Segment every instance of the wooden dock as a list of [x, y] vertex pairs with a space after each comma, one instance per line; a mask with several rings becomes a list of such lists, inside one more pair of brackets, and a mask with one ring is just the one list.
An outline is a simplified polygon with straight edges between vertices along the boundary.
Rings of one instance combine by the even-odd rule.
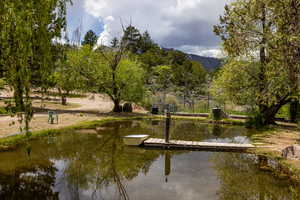
[[251, 144], [245, 144], [229, 143], [225, 143], [205, 142], [188, 141], [176, 140], [170, 140], [167, 144], [164, 139], [153, 138], [149, 138], [142, 143], [146, 147], [174, 149], [178, 149], [197, 150], [204, 150], [225, 151], [243, 151], [248, 149], [255, 148], [255, 146]]

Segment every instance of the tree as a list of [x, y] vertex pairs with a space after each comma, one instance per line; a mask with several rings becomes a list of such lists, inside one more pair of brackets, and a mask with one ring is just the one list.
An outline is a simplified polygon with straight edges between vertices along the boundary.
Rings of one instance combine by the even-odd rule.
[[157, 49], [158, 45], [154, 43], [149, 33], [147, 32], [149, 31], [145, 31], [141, 36], [139, 42], [138, 46], [139, 46], [140, 53], [144, 53], [152, 49]]
[[204, 84], [206, 81], [206, 77], [207, 73], [203, 67], [200, 63], [193, 61], [187, 60], [181, 65], [174, 65], [173, 68], [174, 79], [173, 81], [176, 88], [174, 89], [177, 91], [183, 96], [184, 102], [184, 107], [188, 101], [190, 105], [190, 106], [194, 106], [194, 98], [204, 93], [205, 87], [204, 89]]
[[169, 89], [172, 87], [173, 79], [172, 67], [168, 65], [163, 65], [155, 68], [155, 78], [154, 82], [155, 88], [155, 93], [158, 92], [162, 92], [163, 94], [163, 103], [165, 103], [166, 99], [166, 95]]
[[123, 46], [126, 46], [126, 50], [127, 50], [134, 54], [138, 53], [139, 49], [139, 44], [141, 39], [141, 35], [138, 29], [135, 27], [131, 25], [129, 25], [124, 31], [123, 35], [121, 41], [122, 39]]
[[57, 88], [60, 94], [61, 98], [61, 104], [63, 105], [67, 105], [67, 101], [66, 97], [68, 96], [70, 92], [80, 88], [81, 84], [81, 79], [77, 71], [76, 70], [76, 64], [71, 62], [75, 60], [72, 58], [68, 59], [68, 57], [71, 57], [75, 55], [71, 53], [77, 50], [75, 50], [71, 48], [67, 45], [61, 45], [62, 50], [61, 51], [61, 55], [56, 64], [57, 66], [54, 73], [53, 74], [50, 78], [52, 78], [56, 88]]
[[90, 47], [94, 47], [97, 42], [97, 35], [91, 30], [90, 30], [85, 34], [84, 39], [82, 42], [82, 45], [90, 45]]
[[119, 42], [118, 38], [114, 37], [112, 41], [111, 42], [111, 46], [112, 48], [116, 48], [118, 46]]
[[93, 92], [104, 93], [108, 95], [114, 103], [113, 112], [121, 112], [120, 103], [123, 101], [138, 102], [143, 98], [144, 90], [144, 72], [139, 63], [135, 61], [130, 60], [124, 56], [124, 49], [120, 48], [116, 51], [112, 51], [108, 49], [102, 50], [104, 49], [94, 51], [85, 46], [81, 48], [73, 51], [71, 56], [68, 57], [73, 66], [76, 66], [76, 70], [79, 74], [83, 83], [85, 90]]
[[[299, 44], [296, 42], [295, 35], [299, 34], [300, 29], [296, 22], [294, 14], [299, 17], [300, 5], [294, 0], [290, 0], [286, 1], [282, 0], [278, 1], [268, 0], [239, 0], [225, 7], [225, 14], [220, 19], [220, 25], [216, 26], [214, 30], [216, 34], [220, 36], [224, 43], [224, 48], [230, 57], [238, 59], [243, 59], [248, 62], [256, 63], [258, 67], [258, 73], [256, 77], [256, 83], [251, 90], [256, 88], [255, 101], [260, 118], [261, 123], [265, 125], [274, 123], [276, 114], [281, 107], [291, 101], [291, 96], [297, 92], [297, 82], [299, 71], [299, 55], [295, 52], [299, 52]], [[286, 42], [291, 41], [292, 43]]]
[[258, 80], [259, 68], [259, 64], [252, 63], [244, 61], [232, 60], [226, 63], [220, 71], [216, 74], [211, 86], [210, 91], [216, 100], [220, 103], [225, 103], [226, 101], [230, 101], [238, 105], [243, 105], [250, 106], [255, 110], [256, 102], [256, 94], [259, 89]]
[[11, 105], [11, 110], [15, 113], [22, 112], [25, 116], [25, 129], [26, 133], [29, 133], [29, 121], [31, 120], [33, 113], [31, 107], [30, 90], [37, 76], [42, 82], [49, 74], [50, 68], [53, 63], [51, 49], [53, 40], [60, 37], [62, 31], [66, 24], [65, 16], [66, 12], [66, 4], [69, 0], [54, 0], [44, 1], [40, 0], [36, 1], [30, 0], [24, 4], [24, 1], [18, 0], [0, 1], [0, 38], [1, 48], [0, 63], [3, 73], [8, 85], [14, 90], [14, 101]]

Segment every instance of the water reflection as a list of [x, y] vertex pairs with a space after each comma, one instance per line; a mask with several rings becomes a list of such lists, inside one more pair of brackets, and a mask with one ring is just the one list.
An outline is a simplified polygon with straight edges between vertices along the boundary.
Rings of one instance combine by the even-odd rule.
[[168, 182], [168, 176], [170, 175], [171, 171], [171, 152], [167, 150], [165, 152], [165, 163], [164, 170], [165, 168], [164, 172], [165, 178], [165, 182]]
[[299, 188], [287, 179], [279, 179], [274, 176], [269, 172], [259, 170], [260, 167], [268, 165], [268, 160], [263, 157], [257, 157], [253, 155], [246, 154], [226, 153], [216, 153], [212, 159], [215, 164], [214, 167], [215, 168], [221, 184], [219, 191], [219, 198], [222, 200], [234, 199], [237, 200], [252, 199], [263, 200], [294, 200], [299, 199]]
[[[288, 180], [281, 180], [264, 171], [259, 170], [257, 158], [247, 154], [229, 153], [148, 150], [141, 148], [124, 146], [122, 136], [129, 134], [149, 134], [163, 136], [163, 122], [159, 122], [153, 129], [152, 121], [130, 121], [126, 122], [117, 122], [104, 124], [97, 132], [91, 130], [91, 134], [83, 133], [68, 133], [36, 140], [31, 142], [32, 151], [29, 158], [26, 153], [26, 145], [13, 152], [0, 153], [0, 199], [61, 199], [65, 200], [74, 199], [143, 199], [147, 200], [158, 199], [185, 199], [189, 200], [200, 199], [214, 200], [251, 199], [293, 200], [298, 198], [297, 193], [297, 187], [292, 185]], [[171, 128], [171, 137], [183, 137], [179, 132], [183, 132], [185, 138], [190, 139], [195, 137], [203, 139], [220, 138], [227, 138], [247, 135], [242, 128], [222, 127], [214, 127], [187, 121], [176, 121]], [[213, 129], [217, 133], [212, 133]], [[203, 131], [203, 135], [199, 134]]]

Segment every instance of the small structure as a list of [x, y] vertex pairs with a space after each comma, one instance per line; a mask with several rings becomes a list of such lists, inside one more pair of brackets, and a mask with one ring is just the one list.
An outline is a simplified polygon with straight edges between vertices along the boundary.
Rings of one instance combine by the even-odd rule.
[[228, 116], [221, 108], [217, 107], [215, 108], [213, 108], [212, 111], [212, 116], [213, 120], [222, 120], [224, 118], [228, 118]]
[[216, 107], [217, 108], [213, 108], [212, 111], [212, 116], [213, 120], [221, 120], [222, 118], [222, 110], [220, 108]]
[[48, 111], [48, 123], [50, 124], [54, 124], [54, 122], [55, 120], [57, 125], [58, 123], [58, 114], [54, 111]]
[[125, 145], [134, 146], [138, 146], [142, 144], [143, 142], [149, 138], [149, 135], [127, 135], [129, 136], [124, 136], [123, 139]]

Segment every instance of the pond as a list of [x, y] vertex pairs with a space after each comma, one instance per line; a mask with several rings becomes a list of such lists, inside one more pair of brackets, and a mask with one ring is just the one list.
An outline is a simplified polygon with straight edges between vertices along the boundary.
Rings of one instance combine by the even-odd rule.
[[[164, 122], [155, 120], [135, 120], [105, 123], [95, 130], [84, 130], [45, 137], [31, 141], [26, 145], [22, 145], [14, 151], [0, 153], [0, 199], [8, 200], [15, 199], [56, 199], [69, 200], [102, 199], [109, 200], [122, 199], [145, 200], [161, 199], [166, 200], [193, 200], [197, 199], [210, 200], [253, 200], [257, 199], [264, 200], [293, 200], [299, 198], [299, 188], [287, 179], [273, 176], [271, 172], [260, 170], [258, 158], [251, 154], [227, 152], [187, 151], [176, 151], [145, 149], [140, 147], [128, 147], [123, 144], [122, 136], [130, 134], [148, 134], [154, 137], [163, 138]], [[249, 137], [254, 132], [239, 126], [212, 125], [204, 124], [196, 121], [177, 120], [172, 122], [171, 133], [171, 139], [224, 142], [233, 142], [246, 143], [250, 142]], [[28, 144], [32, 152], [28, 154]]]

